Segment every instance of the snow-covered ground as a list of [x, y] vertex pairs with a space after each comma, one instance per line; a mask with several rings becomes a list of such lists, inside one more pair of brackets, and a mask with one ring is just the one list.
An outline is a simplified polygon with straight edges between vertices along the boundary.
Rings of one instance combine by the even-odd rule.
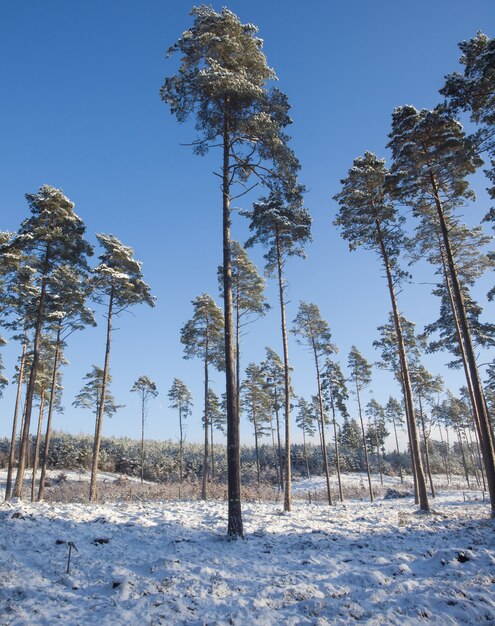
[[[433, 503], [434, 515], [420, 515], [410, 498], [369, 502], [356, 501], [330, 506], [296, 501], [292, 512], [285, 515], [277, 504], [248, 503], [243, 505], [245, 540], [226, 541], [226, 506], [225, 502], [151, 502], [96, 505], [13, 502], [0, 506], [0, 625], [149, 626], [184, 624], [193, 626], [335, 624], [495, 624], [495, 522], [489, 518], [489, 504], [475, 499], [464, 502], [463, 491], [442, 491]], [[73, 543], [70, 574], [66, 574], [69, 541]], [[315, 481], [299, 485], [301, 491], [315, 490], [318, 486]]]

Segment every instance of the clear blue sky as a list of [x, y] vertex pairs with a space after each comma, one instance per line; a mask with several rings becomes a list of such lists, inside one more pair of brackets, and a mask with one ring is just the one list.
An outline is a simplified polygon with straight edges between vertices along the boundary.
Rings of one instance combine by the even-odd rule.
[[[44, 183], [59, 187], [76, 203], [76, 210], [86, 224], [88, 238], [95, 244], [95, 232], [112, 233], [134, 249], [158, 302], [154, 310], [140, 306], [117, 321], [111, 357], [114, 396], [127, 406], [104, 424], [104, 434], [139, 437], [139, 399], [127, 391], [143, 373], [155, 379], [161, 395], [151, 404], [146, 434], [157, 439], [178, 437], [177, 417], [168, 407], [167, 393], [174, 377], [182, 378], [194, 393], [195, 409], [188, 428], [188, 441], [200, 441], [202, 363], [183, 360], [178, 332], [192, 312], [190, 301], [201, 292], [210, 292], [219, 303], [216, 275], [221, 249], [221, 201], [217, 178], [211, 174], [220, 165], [218, 152], [201, 159], [182, 145], [195, 137], [192, 125], [179, 125], [158, 96], [164, 77], [175, 72], [176, 60], [166, 60], [166, 50], [191, 24], [189, 1], [88, 0], [84, 2], [21, 0], [4, 4], [0, 26], [0, 86], [1, 229], [15, 230], [28, 214], [24, 194], [34, 192]], [[301, 180], [309, 189], [306, 200], [314, 221], [314, 238], [306, 261], [294, 260], [288, 266], [289, 289], [288, 320], [294, 319], [300, 299], [317, 303], [329, 323], [344, 365], [351, 345], [355, 343], [371, 362], [379, 357], [372, 348], [377, 326], [386, 321], [390, 302], [377, 260], [369, 252], [350, 253], [331, 223], [336, 212], [332, 199], [354, 158], [368, 149], [384, 156], [392, 108], [405, 104], [431, 108], [437, 104], [444, 75], [459, 68], [457, 43], [481, 30], [493, 37], [495, 7], [492, 0], [417, 0], [413, 3], [380, 0], [376, 2], [334, 0], [234, 1], [227, 4], [244, 21], [258, 25], [265, 53], [293, 107], [292, 144], [302, 164]], [[103, 364], [104, 319], [98, 310], [99, 328], [84, 331], [71, 339], [67, 354], [71, 364], [64, 371], [64, 416], [57, 416], [54, 427], [73, 432], [93, 432], [94, 416], [70, 406], [92, 364]], [[402, 312], [421, 327], [438, 316], [438, 302], [429, 296], [433, 274], [431, 268], [417, 268], [414, 282], [399, 295]], [[251, 325], [243, 346], [243, 365], [263, 359], [265, 344], [281, 352], [274, 285], [267, 290], [273, 309], [266, 318]], [[291, 339], [290, 349], [296, 393], [308, 397], [315, 392], [313, 365], [308, 355]], [[466, 219], [477, 224], [489, 207], [482, 174], [473, 181], [479, 197]], [[377, 399], [382, 402], [399, 391], [388, 375], [377, 371], [372, 388]], [[9, 433], [14, 394], [9, 390], [1, 404], [0, 435]], [[436, 373], [446, 374], [455, 391], [463, 378], [445, 371], [446, 354], [424, 361]], [[12, 342], [5, 350], [6, 374], [10, 377], [19, 347]], [[248, 227], [240, 216], [234, 216], [233, 237], [244, 242]], [[484, 279], [475, 293], [483, 303], [493, 276]], [[222, 391], [223, 375], [212, 373], [217, 393]], [[243, 439], [250, 442], [250, 427], [243, 423]], [[261, 266], [262, 250], [255, 250], [252, 257]], [[487, 304], [486, 317], [493, 320], [493, 304]], [[242, 206], [248, 207], [255, 198], [244, 197]], [[480, 362], [491, 360], [493, 355], [481, 354]], [[218, 11], [224, 3], [211, 3]]]

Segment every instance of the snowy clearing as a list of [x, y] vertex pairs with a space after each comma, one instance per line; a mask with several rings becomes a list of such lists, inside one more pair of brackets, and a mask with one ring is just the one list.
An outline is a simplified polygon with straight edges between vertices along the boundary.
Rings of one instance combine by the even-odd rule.
[[[331, 508], [323, 504], [295, 503], [293, 512], [285, 515], [277, 504], [250, 503], [243, 506], [246, 539], [232, 542], [226, 541], [226, 504], [222, 502], [153, 502], [94, 505], [11, 502], [0, 507], [2, 534], [0, 542], [0, 624], [5, 625], [171, 625], [220, 625], [372, 624], [495, 624], [495, 571], [494, 520], [489, 519], [489, 504], [473, 500], [464, 503], [463, 491], [442, 492], [433, 503], [435, 515], [420, 515], [410, 498], [339, 504]], [[73, 543], [70, 575], [66, 574], [69, 541]]]

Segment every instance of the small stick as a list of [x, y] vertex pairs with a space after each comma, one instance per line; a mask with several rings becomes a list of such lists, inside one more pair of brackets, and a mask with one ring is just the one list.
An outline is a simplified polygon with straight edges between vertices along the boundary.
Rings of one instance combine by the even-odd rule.
[[72, 541], [69, 541], [68, 544], [69, 549], [68, 556], [67, 568], [66, 573], [69, 574], [70, 572], [70, 565], [72, 548], [73, 548], [77, 551], [78, 551], [77, 547], [75, 545]]

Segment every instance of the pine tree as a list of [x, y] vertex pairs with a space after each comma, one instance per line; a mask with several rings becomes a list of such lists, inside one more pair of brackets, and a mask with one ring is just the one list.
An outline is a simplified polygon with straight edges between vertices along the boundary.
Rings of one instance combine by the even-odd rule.
[[179, 422], [179, 431], [180, 435], [179, 444], [179, 477], [180, 485], [182, 485], [183, 475], [183, 448], [185, 437], [184, 421], [192, 412], [192, 395], [184, 382], [179, 379], [175, 378], [168, 393], [168, 397], [171, 402], [170, 407], [174, 409], [178, 410]]
[[[104, 373], [103, 369], [93, 364], [92, 370], [85, 375], [82, 379], [87, 381], [76, 396], [72, 404], [75, 408], [88, 409], [97, 417], [100, 412], [100, 404], [102, 395], [103, 379]], [[107, 417], [111, 418], [119, 409], [125, 406], [118, 404], [110, 390], [112, 379], [110, 371], [107, 374], [104, 413]]]
[[402, 464], [400, 458], [400, 453], [397, 428], [404, 425], [404, 409], [402, 404], [396, 399], [390, 396], [385, 407], [385, 417], [388, 422], [392, 424], [394, 432], [396, 447], [397, 460], [399, 468], [399, 473], [402, 484], [403, 482], [403, 475]]
[[[243, 328], [258, 317], [264, 316], [270, 307], [266, 301], [265, 294], [265, 282], [254, 264], [249, 258], [244, 248], [236, 241], [231, 240], [232, 290], [234, 317], [235, 351], [236, 359], [236, 374], [237, 404], [239, 404], [240, 382], [240, 341]], [[221, 297], [223, 298], [223, 267], [218, 267], [218, 277]]]
[[421, 511], [429, 510], [418, 440], [409, 372], [409, 366], [406, 354], [395, 288], [408, 276], [399, 266], [399, 256], [404, 243], [403, 222], [391, 200], [387, 187], [388, 172], [384, 162], [368, 151], [364, 156], [355, 159], [346, 179], [342, 180], [342, 191], [333, 198], [339, 202], [340, 208], [335, 224], [342, 228], [342, 237], [348, 241], [351, 250], [361, 247], [372, 250], [379, 256], [386, 275], [397, 339], [397, 350], [399, 355], [401, 375], [405, 399], [406, 413], [408, 419], [411, 451], [415, 472]]
[[466, 356], [468, 378], [473, 392], [475, 418], [481, 444], [492, 509], [492, 516], [495, 516], [495, 457], [494, 442], [480, 380], [470, 328], [448, 227], [448, 218], [457, 207], [474, 196], [465, 177], [474, 172], [480, 163], [472, 151], [472, 142], [466, 140], [461, 125], [442, 109], [419, 111], [410, 105], [394, 110], [389, 144], [394, 158], [392, 183], [395, 196], [412, 207], [414, 214], [431, 226], [432, 237], [437, 238], [437, 232], [441, 235], [439, 253], [445, 255], [446, 277], [452, 289], [452, 309], [459, 322], [459, 339]]
[[23, 221], [17, 234], [9, 244], [9, 250], [20, 250], [29, 261], [37, 296], [36, 301], [32, 305], [34, 320], [33, 354], [26, 394], [24, 423], [20, 441], [19, 462], [13, 496], [22, 497], [26, 460], [29, 443], [29, 433], [38, 366], [40, 357], [40, 345], [41, 335], [47, 316], [47, 301], [51, 294], [50, 289], [50, 279], [57, 268], [63, 265], [69, 265], [74, 271], [84, 273], [88, 271], [87, 256], [92, 254], [92, 248], [84, 239], [85, 226], [82, 221], [74, 212], [74, 204], [58, 189], [45, 185], [34, 194], [27, 194], [26, 198], [31, 211], [31, 216]]
[[[213, 480], [215, 477], [215, 466], [214, 443], [214, 430], [220, 431], [224, 436], [226, 433], [226, 417], [225, 413], [222, 409], [218, 395], [210, 388], [208, 390], [208, 416], [210, 424], [210, 439], [211, 461], [211, 476]], [[203, 427], [205, 427], [205, 416], [203, 413]]]
[[336, 409], [342, 417], [349, 416], [345, 402], [348, 400], [348, 393], [345, 378], [339, 364], [331, 359], [326, 359], [322, 373], [322, 392], [331, 410], [334, 433], [334, 439], [335, 453], [339, 490], [339, 496], [341, 503], [343, 500], [343, 494], [341, 476], [341, 470], [339, 446], [339, 437], [336, 419]]
[[269, 433], [268, 426], [270, 421], [271, 401], [269, 394], [267, 393], [265, 373], [262, 367], [251, 362], [247, 367], [245, 372], [246, 376], [241, 386], [241, 391], [242, 407], [253, 427], [255, 443], [255, 449], [258, 487], [261, 482], [261, 472], [259, 454], [259, 439]]
[[464, 67], [463, 75], [456, 72], [447, 76], [445, 85], [439, 92], [447, 98], [449, 110], [454, 114], [460, 111], [469, 111], [471, 121], [478, 125], [479, 129], [473, 138], [479, 152], [487, 151], [491, 160], [491, 170], [486, 171], [487, 176], [494, 185], [489, 191], [491, 197], [495, 199], [495, 136], [494, 132], [495, 118], [495, 40], [490, 38], [482, 32], [478, 32], [476, 36], [470, 40], [459, 43], [459, 47], [462, 53], [459, 61]]
[[106, 398], [110, 358], [111, 338], [113, 326], [113, 318], [137, 303], [145, 303], [153, 307], [155, 303], [149, 287], [143, 280], [141, 263], [134, 259], [134, 252], [130, 247], [123, 245], [114, 235], [98, 234], [97, 238], [104, 251], [99, 257], [100, 263], [94, 270], [95, 276], [94, 284], [97, 301], [102, 302], [107, 301], [107, 325], [105, 354], [100, 401], [98, 407], [99, 411], [96, 417], [89, 499], [94, 502], [97, 498], [97, 476], [103, 417], [105, 413]]
[[[281, 359], [275, 351], [269, 347], [265, 347], [266, 359], [262, 362], [262, 367], [266, 375], [266, 383], [267, 391], [270, 396], [273, 409], [275, 413], [277, 436], [278, 469], [280, 489], [284, 491], [284, 464], [281, 440], [281, 435], [279, 413], [285, 394], [285, 374], [284, 365]], [[291, 393], [293, 396], [292, 388]]]
[[155, 398], [158, 394], [156, 383], [147, 376], [143, 375], [138, 378], [133, 385], [130, 391], [138, 394], [141, 402], [141, 485], [144, 480], [144, 460], [145, 456], [144, 443], [144, 438], [145, 422], [147, 418], [148, 410], [148, 406], [150, 399]]
[[361, 354], [355, 346], [352, 346], [348, 358], [348, 367], [351, 372], [350, 382], [354, 384], [356, 398], [358, 405], [358, 411], [361, 428], [362, 438], [362, 446], [364, 455], [369, 487], [370, 501], [373, 502], [374, 498], [371, 480], [370, 467], [367, 448], [366, 439], [361, 401], [361, 393], [371, 382], [371, 367], [369, 363]]
[[288, 115], [289, 106], [285, 95], [277, 89], [269, 89], [266, 83], [275, 78], [274, 71], [268, 67], [262, 48], [262, 40], [256, 36], [257, 28], [251, 24], [242, 24], [234, 13], [225, 8], [219, 13], [204, 5], [192, 9], [194, 23], [169, 50], [169, 54], [181, 53], [181, 65], [178, 73], [166, 79], [161, 90], [162, 100], [167, 103], [180, 123], [195, 115], [199, 138], [193, 143], [196, 154], [203, 155], [214, 145], [220, 145], [222, 150], [222, 165], [220, 175], [222, 182], [223, 246], [223, 282], [225, 329], [225, 352], [227, 411], [228, 489], [229, 510], [228, 521], [228, 536], [234, 538], [243, 536], [241, 504], [239, 414], [236, 399], [231, 256], [230, 222], [232, 191], [235, 184], [240, 183], [246, 192], [246, 182], [250, 175], [255, 176], [258, 182], [268, 183], [274, 179], [281, 179], [290, 188], [299, 165], [293, 153], [288, 147], [284, 129], [291, 121]]
[[285, 434], [285, 448], [286, 452], [284, 506], [285, 511], [291, 511], [291, 466], [290, 451], [291, 447], [290, 430], [290, 396], [291, 392], [289, 355], [288, 348], [285, 302], [285, 282], [284, 271], [287, 260], [293, 256], [305, 257], [304, 246], [311, 241], [311, 218], [308, 212], [302, 205], [302, 196], [303, 188], [299, 187], [289, 192], [279, 185], [270, 194], [253, 205], [253, 210], [242, 213], [250, 219], [250, 231], [254, 233], [246, 243], [246, 248], [260, 242], [267, 250], [264, 256], [266, 261], [265, 270], [268, 275], [272, 275], [276, 272], [278, 282], [284, 366], [284, 381], [285, 385], [284, 400]]
[[202, 489], [202, 500], [207, 498], [207, 484], [209, 457], [208, 445], [209, 431], [209, 397], [208, 393], [209, 387], [209, 366], [213, 365], [219, 371], [224, 370], [223, 347], [224, 318], [220, 309], [208, 294], [202, 294], [192, 301], [194, 309], [193, 318], [186, 323], [181, 331], [181, 342], [184, 346], [184, 359], [196, 357], [203, 359], [204, 377], [204, 429], [205, 433], [204, 444], [204, 455]]
[[372, 420], [372, 423], [368, 422], [368, 427], [367, 438], [371, 452], [375, 447], [377, 455], [377, 462], [381, 485], [383, 485], [383, 474], [381, 460], [381, 450], [384, 448], [385, 440], [389, 433], [386, 429], [385, 424], [385, 408], [373, 398], [366, 404], [366, 413], [369, 420]]
[[360, 470], [361, 464], [362, 436], [358, 422], [354, 419], [349, 419], [346, 415], [343, 420], [340, 437], [340, 447], [342, 454], [346, 461], [346, 464], [349, 469]]
[[311, 303], [300, 302], [299, 310], [297, 315], [293, 322], [293, 327], [291, 331], [296, 337], [298, 342], [312, 352], [315, 366], [321, 428], [323, 460], [326, 480], [328, 500], [329, 505], [333, 504], [330, 486], [330, 481], [324, 425], [325, 421], [321, 383], [321, 370], [320, 359], [327, 356], [336, 351], [336, 347], [331, 342], [331, 333], [327, 322], [321, 318], [320, 312], [317, 306]]
[[306, 441], [307, 437], [315, 437], [317, 416], [313, 411], [313, 407], [308, 401], [303, 398], [299, 398], [298, 403], [299, 411], [296, 417], [296, 425], [302, 430], [303, 436], [303, 450], [307, 473], [307, 477], [310, 478], [310, 472], [307, 451]]

